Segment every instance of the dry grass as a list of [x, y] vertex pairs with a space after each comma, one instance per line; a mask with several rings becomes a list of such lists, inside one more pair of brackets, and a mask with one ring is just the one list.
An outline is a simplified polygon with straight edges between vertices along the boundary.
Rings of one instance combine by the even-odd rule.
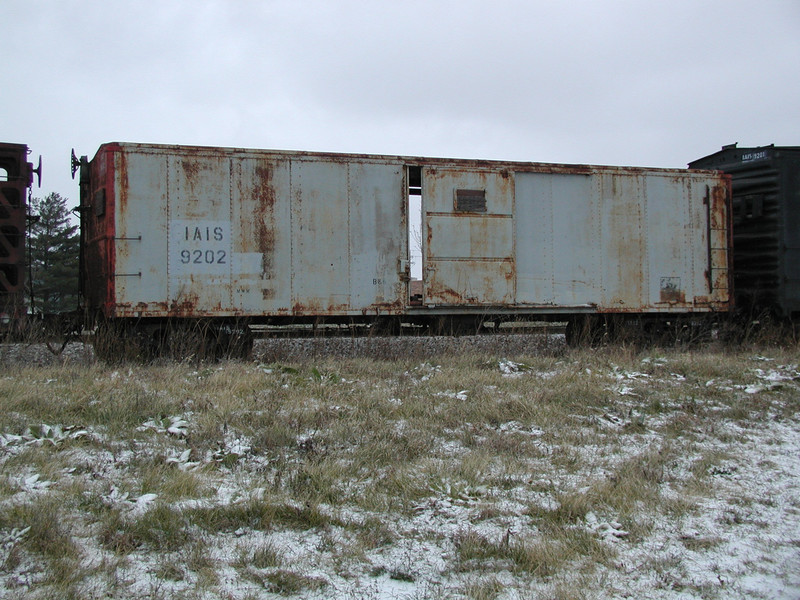
[[[0, 576], [8, 597], [191, 597], [260, 597], [260, 593], [337, 595], [331, 586], [386, 578], [416, 586], [432, 597], [499, 598], [504, 589], [537, 590], [532, 597], [589, 598], [602, 577], [618, 568], [615, 534], [628, 545], [646, 540], [661, 515], [680, 522], [716, 493], [717, 480], [734, 468], [741, 430], [797, 417], [800, 401], [791, 376], [754, 394], [742, 388], [762, 382], [759, 373], [778, 365], [789, 374], [800, 359], [797, 349], [770, 348], [770, 363], [755, 361], [758, 352], [702, 349], [649, 351], [618, 347], [507, 359], [504, 355], [462, 354], [427, 360], [321, 359], [279, 364], [221, 363], [21, 368], [0, 377], [0, 534], [4, 540]], [[701, 553], [723, 544], [717, 536], [684, 539], [686, 549]], [[436, 548], [445, 559], [432, 574], [423, 548]]]

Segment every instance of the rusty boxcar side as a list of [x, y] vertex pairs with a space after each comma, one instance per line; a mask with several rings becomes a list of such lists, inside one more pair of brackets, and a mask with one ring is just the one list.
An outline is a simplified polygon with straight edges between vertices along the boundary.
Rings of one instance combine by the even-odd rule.
[[[479, 169], [466, 164], [444, 167], [423, 167], [422, 199], [427, 247], [423, 247], [423, 304], [430, 308], [446, 306], [535, 314], [616, 313], [685, 313], [727, 310], [730, 302], [729, 273], [730, 266], [729, 183], [724, 177], [703, 172], [607, 167], [591, 167], [538, 164], [492, 165]], [[457, 197], [461, 190], [480, 190], [485, 201], [478, 209], [460, 210]]]
[[[88, 310], [109, 319], [242, 318], [255, 322], [325, 318], [370, 319], [394, 315], [421, 322], [434, 315], [563, 318], [578, 314], [677, 314], [725, 311], [731, 306], [730, 180], [724, 175], [707, 171], [633, 168], [116, 143], [103, 144], [92, 161], [82, 160], [81, 195], [84, 253], [81, 277]], [[421, 223], [422, 286], [411, 282], [409, 228], [416, 217]], [[410, 197], [422, 195], [419, 215], [411, 215]]]
[[85, 269], [86, 295], [89, 307], [108, 317], [146, 318], [207, 317], [284, 317], [398, 314], [403, 310], [404, 276], [398, 259], [407, 251], [401, 228], [405, 219], [402, 201], [405, 175], [402, 163], [379, 160], [349, 161], [341, 157], [222, 149], [106, 144], [86, 167], [91, 175], [82, 199], [86, 245]]

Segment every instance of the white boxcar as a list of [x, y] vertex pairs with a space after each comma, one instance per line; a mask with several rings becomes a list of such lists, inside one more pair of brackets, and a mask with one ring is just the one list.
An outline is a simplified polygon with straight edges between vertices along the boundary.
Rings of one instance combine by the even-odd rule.
[[[417, 321], [445, 315], [567, 317], [579, 314], [667, 314], [724, 311], [731, 306], [730, 181], [720, 172], [546, 164], [115, 143], [102, 145], [93, 160], [81, 159], [81, 192], [83, 256], [81, 277], [88, 310], [109, 319], [246, 318], [254, 322], [327, 318], [367, 319], [395, 314]], [[420, 240], [421, 282], [411, 280], [414, 239]]]

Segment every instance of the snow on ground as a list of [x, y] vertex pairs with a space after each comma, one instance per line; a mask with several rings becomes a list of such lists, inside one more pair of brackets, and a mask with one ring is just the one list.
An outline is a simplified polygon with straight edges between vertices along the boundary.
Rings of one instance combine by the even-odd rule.
[[[674, 598], [706, 597], [711, 591], [717, 591], [723, 598], [756, 598], [795, 600], [800, 597], [800, 422], [769, 423], [766, 428], [744, 429], [729, 424], [729, 434], [741, 441], [735, 445], [736, 455], [730, 462], [712, 467], [713, 495], [701, 500], [696, 511], [677, 522], [665, 517], [656, 519], [653, 532], [643, 544], [615, 544], [620, 553], [617, 577], [621, 597]], [[656, 565], [641, 577], [641, 565]], [[713, 444], [708, 444], [707, 449], [714, 450]], [[670, 587], [681, 588], [679, 593]]]
[[[679, 456], [669, 464], [661, 494], [690, 505], [686, 510], [664, 515], [641, 508], [648, 525], [636, 536], [626, 529], [618, 515], [589, 512], [577, 525], [609, 549], [614, 559], [590, 572], [565, 570], [545, 579], [520, 574], [501, 560], [491, 569], [471, 570], [458, 563], [456, 541], [469, 535], [503, 544], [541, 535], [525, 508], [537, 503], [549, 511], [556, 508], [551, 495], [539, 491], [534, 481], [512, 481], [507, 487], [473, 488], [444, 480], [409, 511], [373, 512], [351, 505], [319, 507], [336, 523], [321, 528], [262, 530], [246, 527], [213, 535], [207, 542], [209, 561], [215, 565], [217, 585], [203, 586], [193, 571], [172, 579], [157, 575], [165, 557], [138, 547], [126, 554], [109, 575], [98, 575], [83, 587], [86, 597], [153, 598], [187, 598], [195, 588], [200, 597], [238, 599], [292, 596], [292, 592], [273, 593], [260, 577], [276, 569], [252, 569], [248, 580], [235, 565], [238, 558], [260, 547], [274, 548], [284, 559], [284, 569], [304, 574], [303, 586], [293, 595], [306, 598], [384, 599], [494, 597], [503, 599], [565, 597], [572, 579], [581, 580], [582, 597], [675, 599], [712, 598], [755, 598], [791, 600], [800, 598], [800, 420], [775, 413], [755, 421], [721, 419], [711, 431], [693, 431], [692, 456]], [[129, 516], [144, 514], [158, 504], [158, 494], [131, 494], [114, 484], [136, 452], [163, 453], [164, 448], [120, 448], [115, 453], [91, 447], [71, 450], [62, 469], [46, 478], [33, 465], [8, 477], [0, 508], [29, 504], [81, 474], [103, 502]], [[165, 462], [180, 470], [202, 474], [217, 491], [211, 497], [180, 501], [175, 508], [226, 506], [264, 497], [267, 492], [253, 482], [272, 466], [251, 452], [251, 440], [231, 433], [217, 452], [198, 457], [186, 451], [169, 452]], [[630, 414], [598, 414], [595, 423], [610, 435], [634, 424], [636, 401], [645, 385], [684, 385], [685, 375], [671, 372], [665, 359], [654, 359], [666, 374], [661, 376], [614, 367], [601, 375], [608, 381], [606, 391], [630, 403]], [[43, 576], [31, 557], [14, 564], [15, 548], [31, 532], [22, 526], [0, 529], [0, 596], [22, 598]], [[773, 364], [768, 357], [754, 356], [751, 382], [741, 386], [725, 380], [704, 382], [710, 392], [753, 396], [779, 389], [800, 395], [797, 366]], [[104, 432], [55, 424], [33, 427], [22, 434], [0, 433], [0, 469], [27, 448], [85, 438], [102, 438]], [[189, 412], [143, 422], [139, 428], [167, 441], [184, 440], [193, 422]], [[357, 556], [349, 556], [341, 549], [355, 546], [355, 534], [345, 524], [372, 522], [384, 530], [385, 540]], [[95, 527], [90, 522], [71, 532], [88, 564], [112, 560], [93, 540]], [[549, 380], [557, 376], [559, 367], [539, 373], [522, 363], [502, 359], [496, 367], [505, 378]], [[615, 447], [620, 460], [660, 441], [645, 427], [640, 434]], [[708, 462], [703, 488], [694, 493], [676, 484], [689, 481], [698, 456], [721, 457]], [[495, 427], [499, 434], [542, 438], [543, 430], [510, 420]], [[406, 374], [414, 386], [425, 384], [440, 375], [441, 367], [432, 360]], [[469, 402], [475, 390], [465, 383], [465, 389], [442, 390], [438, 396], [450, 401]], [[554, 474], [548, 484], [601, 477], [603, 466], [590, 473]], [[439, 441], [438, 456], [458, 456], [465, 447], [452, 439]], [[589, 445], [577, 451], [596, 458], [608, 450]], [[206, 469], [207, 465], [223, 465], [233, 456], [237, 468]], [[297, 447], [313, 444], [313, 437], [300, 434]], [[408, 423], [399, 419], [395, 426], [400, 435]], [[390, 396], [386, 401], [395, 406], [403, 401]], [[643, 371], [653, 364], [646, 358]], [[125, 386], [125, 375], [116, 375]]]

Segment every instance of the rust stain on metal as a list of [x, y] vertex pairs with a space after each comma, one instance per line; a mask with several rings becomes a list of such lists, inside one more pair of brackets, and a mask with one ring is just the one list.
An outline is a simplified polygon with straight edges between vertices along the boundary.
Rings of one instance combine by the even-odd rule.
[[619, 283], [616, 287], [620, 294], [612, 299], [612, 303], [622, 308], [627, 304], [640, 304], [644, 280], [642, 259], [642, 207], [640, 203], [632, 200], [640, 197], [640, 189], [641, 183], [638, 178], [634, 178], [637, 190], [636, 194], [631, 194], [631, 190], [624, 188], [623, 184], [630, 182], [630, 177], [620, 181], [620, 177], [612, 176], [610, 195], [614, 204], [610, 213], [608, 238], [611, 249], [610, 255], [617, 259], [616, 272]]
[[[256, 230], [258, 249], [262, 256], [262, 273], [265, 278], [270, 278], [274, 268], [273, 262], [274, 258], [275, 236], [277, 225], [275, 218], [275, 206], [276, 200], [273, 182], [273, 166], [267, 163], [257, 165], [255, 172], [255, 190]], [[243, 218], [247, 218], [251, 215], [243, 215]], [[271, 297], [274, 296], [274, 290]]]
[[192, 297], [184, 297], [179, 300], [172, 301], [169, 305], [168, 312], [170, 316], [180, 317], [183, 316], [194, 316], [197, 312], [197, 306], [198, 298], [194, 296]]
[[362, 309], [362, 314], [401, 314], [405, 306], [401, 298], [393, 302], [382, 302], [374, 303], [369, 306]]
[[431, 288], [429, 295], [430, 295], [431, 299], [435, 299], [436, 303], [449, 304], [478, 304], [478, 299], [461, 293], [451, 288], [436, 285]]
[[712, 229], [725, 230], [728, 226], [728, 191], [724, 185], [713, 186], [711, 193], [711, 200], [710, 215], [711, 221], [710, 225]]
[[317, 300], [310, 302], [295, 302], [292, 306], [292, 314], [296, 316], [305, 316], [322, 315], [326, 316], [342, 314], [347, 312], [348, 308], [346, 304], [330, 302], [327, 306]]
[[729, 276], [727, 270], [723, 269], [715, 269], [713, 273], [713, 286], [715, 290], [727, 290], [729, 286]]
[[[94, 211], [85, 209], [82, 215], [82, 223], [85, 248], [83, 258], [86, 277], [83, 287], [90, 305], [99, 308], [100, 312], [106, 316], [116, 316], [116, 286], [115, 275], [116, 255], [114, 245], [116, 230], [116, 208], [123, 202], [118, 198], [114, 160], [119, 146], [112, 144], [101, 147], [93, 161], [80, 167], [90, 171], [84, 182], [82, 171], [81, 194], [81, 206], [90, 207], [92, 198], [101, 190], [105, 189], [105, 208], [102, 215]], [[120, 162], [121, 168], [121, 181], [127, 185], [127, 163], [123, 158]], [[128, 200], [126, 195], [123, 201]]]
[[[106, 164], [109, 160], [114, 165], [114, 169], [107, 169], [108, 176], [117, 179], [110, 185], [114, 190], [112, 202], [113, 206], [112, 214], [118, 217], [114, 221], [119, 220], [124, 227], [127, 218], [130, 214], [129, 201], [130, 176], [128, 166], [128, 156], [124, 151], [114, 154], [108, 154]], [[126, 264], [130, 245], [114, 243], [117, 238], [117, 223], [115, 222], [109, 250], [112, 257], [112, 264], [111, 273], [116, 273], [118, 264]], [[126, 237], [130, 232], [122, 230], [120, 234]]]
[[199, 162], [195, 159], [182, 159], [181, 164], [187, 181], [191, 186], [197, 177], [199, 173], [200, 169]]
[[660, 292], [660, 303], [679, 304], [685, 304], [686, 302], [685, 291], [681, 289], [681, 282], [680, 278], [674, 277], [661, 277]]

